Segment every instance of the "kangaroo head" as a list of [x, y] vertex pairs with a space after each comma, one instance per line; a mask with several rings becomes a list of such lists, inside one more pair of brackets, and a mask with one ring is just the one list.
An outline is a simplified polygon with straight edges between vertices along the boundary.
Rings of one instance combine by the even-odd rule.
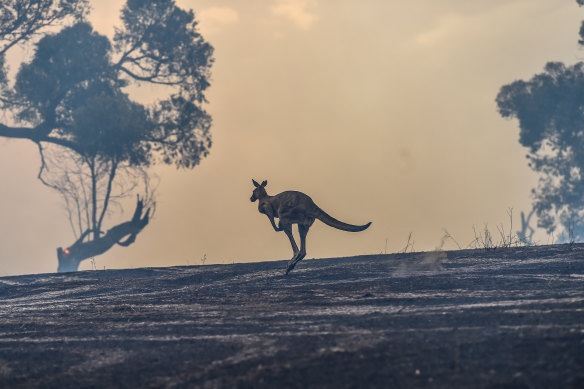
[[265, 187], [267, 184], [267, 180], [265, 180], [260, 184], [259, 184], [254, 180], [252, 178], [252, 182], [255, 187], [255, 188], [250, 199], [251, 202], [255, 202], [257, 200], [267, 196], [267, 191], [266, 193]]

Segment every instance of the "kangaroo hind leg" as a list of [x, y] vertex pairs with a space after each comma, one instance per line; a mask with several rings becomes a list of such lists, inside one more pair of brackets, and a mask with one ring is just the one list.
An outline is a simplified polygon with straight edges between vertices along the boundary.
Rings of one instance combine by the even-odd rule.
[[292, 225], [290, 224], [284, 224], [280, 222], [279, 225], [284, 231], [288, 237], [290, 241], [292, 247], [293, 253], [293, 258], [295, 258], [299, 251], [299, 250], [296, 243], [292, 233]]
[[298, 226], [301, 241], [301, 245], [300, 249], [293, 258], [289, 261], [288, 266], [286, 273], [287, 274], [294, 268], [297, 263], [303, 259], [306, 255], [306, 238], [310, 225], [300, 224]]

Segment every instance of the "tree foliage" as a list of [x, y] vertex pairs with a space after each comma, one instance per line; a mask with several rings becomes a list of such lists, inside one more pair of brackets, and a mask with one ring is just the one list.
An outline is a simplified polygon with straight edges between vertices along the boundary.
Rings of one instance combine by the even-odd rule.
[[[18, 128], [0, 125], [0, 135], [27, 138], [37, 142], [49, 142], [70, 148], [81, 154], [98, 154], [144, 166], [158, 161], [184, 168], [194, 168], [206, 154], [211, 146], [210, 129], [211, 119], [201, 106], [205, 99], [204, 91], [208, 87], [213, 48], [198, 34], [193, 13], [184, 11], [175, 6], [173, 0], [152, 0], [148, 1], [129, 1], [122, 11], [123, 26], [117, 30], [113, 45], [106, 37], [99, 34], [86, 22], [79, 22], [53, 35], [46, 35], [38, 42], [33, 60], [19, 69], [14, 89], [5, 94], [4, 98], [13, 102], [11, 108], [20, 122], [37, 125], [29, 128]], [[130, 84], [163, 84], [171, 91], [167, 97], [148, 107], [132, 101], [124, 89]]]
[[88, 0], [3, 0], [0, 5], [0, 108], [5, 108], [5, 95], [8, 90], [8, 82], [5, 56], [8, 51], [15, 46], [24, 43], [37, 37], [49, 27], [62, 23], [69, 23], [73, 21], [82, 19], [88, 10]]
[[0, 4], [0, 56], [3, 56], [9, 49], [18, 44], [30, 39], [47, 27], [69, 20], [81, 19], [88, 11], [88, 0], [3, 0]]
[[[579, 32], [581, 39], [578, 41], [580, 45], [584, 45], [584, 21], [583, 21], [580, 28]], [[580, 7], [584, 5], [584, 0], [576, 0]]]
[[[543, 73], [537, 74], [527, 81], [519, 80], [502, 87], [496, 99], [499, 112], [503, 117], [517, 119], [520, 127], [519, 142], [529, 150], [527, 157], [531, 168], [540, 175], [538, 186], [532, 192], [534, 202], [533, 207], [538, 217], [538, 225], [550, 233], [558, 229], [565, 239], [584, 238], [584, 63], [580, 62], [570, 66], [557, 62], [549, 62], [545, 67]], [[584, 25], [579, 34], [584, 38]], [[584, 5], [584, 0], [577, 0], [578, 4]]]

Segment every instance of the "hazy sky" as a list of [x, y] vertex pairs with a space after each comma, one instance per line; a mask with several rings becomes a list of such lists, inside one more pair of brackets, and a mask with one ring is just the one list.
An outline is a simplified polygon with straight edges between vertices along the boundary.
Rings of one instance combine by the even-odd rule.
[[[515, 228], [520, 224], [519, 211], [530, 209], [530, 190], [538, 179], [527, 166], [526, 151], [519, 144], [517, 122], [500, 119], [494, 100], [501, 85], [533, 76], [549, 61], [576, 62], [584, 57], [577, 44], [579, 27], [584, 14], [575, 1], [557, 0], [248, 0], [176, 0], [180, 6], [194, 9], [203, 36], [216, 48], [208, 110], [214, 119], [212, 153], [193, 171], [180, 171], [168, 166], [154, 169], [160, 178], [157, 214], [130, 248], [116, 247], [96, 259], [96, 267], [116, 268], [200, 264], [204, 255], [208, 264], [288, 259], [292, 254], [286, 235], [274, 232], [266, 217], [258, 213], [257, 204], [249, 201], [252, 189], [251, 178], [268, 181], [268, 194], [289, 190], [302, 190], [330, 215], [352, 224], [374, 223], [366, 232], [350, 233], [333, 229], [317, 221], [308, 235], [308, 258], [380, 253], [398, 251], [404, 248], [411, 231], [415, 250], [431, 250], [440, 244], [444, 227], [464, 246], [474, 238], [473, 225], [481, 229], [486, 222], [494, 233], [499, 222], [509, 228], [507, 209], [513, 206]], [[0, 275], [57, 271], [56, 247], [69, 245], [74, 241], [60, 197], [37, 180], [39, 161], [37, 149], [31, 141], [1, 139], [0, 147]], [[112, 36], [123, 0], [95, 0], [90, 20], [99, 32]], [[156, 90], [142, 90], [140, 99], [155, 98]], [[85, 260], [80, 269], [91, 269], [91, 263]], [[128, 219], [134, 210], [129, 208], [123, 218]], [[540, 244], [549, 239], [540, 232]]]

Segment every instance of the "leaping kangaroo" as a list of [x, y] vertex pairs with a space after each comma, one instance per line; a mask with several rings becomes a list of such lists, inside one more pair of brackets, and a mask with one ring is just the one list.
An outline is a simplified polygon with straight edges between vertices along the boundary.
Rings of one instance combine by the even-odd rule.
[[[337, 220], [329, 215], [317, 206], [309, 196], [301, 192], [295, 191], [286, 191], [270, 197], [265, 190], [268, 181], [264, 180], [260, 185], [252, 179], [253, 184], [255, 188], [250, 199], [252, 203], [259, 199], [258, 211], [266, 215], [275, 231], [284, 231], [289, 239], [294, 253], [287, 266], [286, 275], [294, 268], [296, 264], [306, 256], [306, 237], [309, 229], [316, 219], [317, 219], [330, 226], [344, 231], [357, 232], [367, 229], [371, 224], [371, 222], [361, 226], [348, 224]], [[292, 234], [292, 224], [297, 224], [301, 242], [301, 246], [299, 250]], [[280, 218], [277, 227], [273, 218]]]

